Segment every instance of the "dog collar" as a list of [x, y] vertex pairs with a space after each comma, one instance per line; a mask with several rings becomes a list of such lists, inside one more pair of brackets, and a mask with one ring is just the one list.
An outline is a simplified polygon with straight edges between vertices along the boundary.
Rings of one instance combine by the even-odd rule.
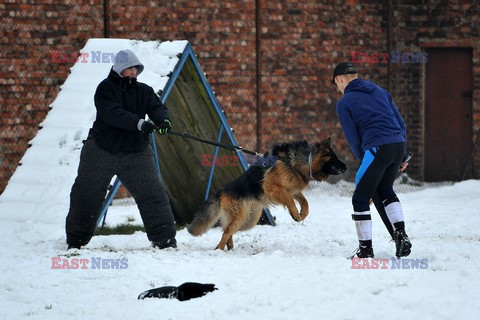
[[312, 173], [312, 152], [310, 151], [308, 160], [309, 164], [310, 177], [311, 177], [313, 181], [314, 179]]

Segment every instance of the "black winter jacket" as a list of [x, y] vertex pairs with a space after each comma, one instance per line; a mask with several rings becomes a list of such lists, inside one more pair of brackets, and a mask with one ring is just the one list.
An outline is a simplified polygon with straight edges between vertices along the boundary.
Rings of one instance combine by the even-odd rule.
[[138, 130], [137, 126], [140, 119], [144, 119], [146, 115], [157, 124], [163, 122], [169, 115], [167, 107], [161, 101], [150, 86], [143, 83], [138, 82], [134, 79], [120, 77], [117, 73], [111, 70], [107, 78], [100, 83], [97, 88], [95, 93], [94, 100], [97, 111], [96, 119], [90, 131], [90, 135], [94, 137], [99, 146], [108, 151], [115, 154], [120, 152], [127, 153], [139, 152], [145, 150], [149, 143], [149, 136]]

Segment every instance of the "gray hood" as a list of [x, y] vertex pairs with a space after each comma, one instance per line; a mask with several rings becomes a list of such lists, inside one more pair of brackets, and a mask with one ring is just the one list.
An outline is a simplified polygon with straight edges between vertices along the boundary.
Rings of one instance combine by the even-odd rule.
[[138, 71], [137, 76], [141, 74], [141, 73], [144, 69], [144, 65], [140, 62], [136, 56], [131, 50], [127, 49], [125, 50], [120, 50], [115, 57], [115, 61], [113, 66], [113, 70], [119, 75], [121, 76], [122, 71], [131, 67], [136, 66], [138, 67]]

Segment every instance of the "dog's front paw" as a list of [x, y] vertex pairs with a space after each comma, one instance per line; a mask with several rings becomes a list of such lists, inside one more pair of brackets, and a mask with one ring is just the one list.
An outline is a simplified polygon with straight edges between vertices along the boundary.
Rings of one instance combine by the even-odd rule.
[[296, 221], [297, 222], [299, 222], [303, 220], [303, 218], [299, 215], [293, 216], [295, 215], [291, 215], [292, 219]]
[[308, 216], [309, 212], [308, 211], [306, 212], [302, 212], [300, 215], [302, 221]]

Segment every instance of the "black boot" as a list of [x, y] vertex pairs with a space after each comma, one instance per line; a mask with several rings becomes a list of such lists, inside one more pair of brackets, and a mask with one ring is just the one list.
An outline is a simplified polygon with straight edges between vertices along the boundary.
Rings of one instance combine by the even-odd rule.
[[374, 254], [373, 249], [374, 248], [370, 247], [359, 246], [356, 251], [352, 257], [352, 258], [356, 256], [355, 255], [359, 258], [374, 258]]
[[173, 248], [177, 248], [177, 243], [175, 238], [171, 238], [161, 241], [156, 241], [152, 242], [153, 247], [160, 249]]
[[374, 254], [372, 244], [372, 240], [360, 240], [359, 242], [359, 246], [356, 250], [351, 258], [352, 258], [356, 256], [359, 258], [374, 258]]
[[404, 257], [408, 256], [411, 252], [411, 249], [412, 245], [408, 237], [408, 236], [403, 228], [397, 228], [394, 233], [393, 235], [393, 239], [396, 245], [396, 256], [397, 258]]

